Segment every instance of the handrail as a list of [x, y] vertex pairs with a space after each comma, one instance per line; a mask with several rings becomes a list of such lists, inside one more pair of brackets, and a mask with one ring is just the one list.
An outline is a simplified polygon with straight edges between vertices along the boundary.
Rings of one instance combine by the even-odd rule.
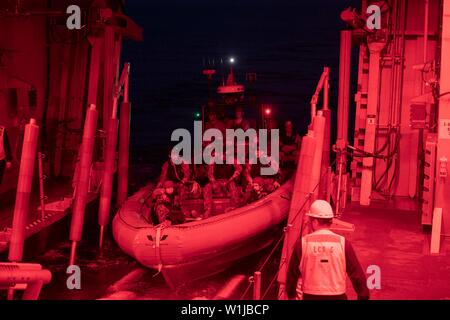
[[51, 281], [52, 275], [50, 271], [43, 269], [40, 264], [12, 263], [0, 263], [0, 289], [12, 291], [19, 290], [24, 290], [22, 298], [24, 300], [37, 300], [40, 294], [43, 285], [47, 284]]
[[329, 106], [328, 107], [329, 101], [329, 80], [330, 68], [328, 67], [324, 67], [324, 69], [317, 85], [314, 95], [313, 95], [310, 103], [311, 105], [311, 124], [315, 115], [316, 116], [317, 109], [317, 105], [320, 93], [323, 89], [324, 99], [323, 104], [323, 108], [324, 110], [328, 110]]

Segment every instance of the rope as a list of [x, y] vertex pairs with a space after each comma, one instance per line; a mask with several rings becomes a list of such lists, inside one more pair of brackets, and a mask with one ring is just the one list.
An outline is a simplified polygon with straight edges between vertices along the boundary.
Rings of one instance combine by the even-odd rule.
[[244, 298], [252, 286], [253, 284], [253, 282], [249, 281], [249, 284], [243, 294], [240, 298], [240, 300], [244, 300]]
[[275, 282], [275, 281], [277, 278], [279, 274], [279, 271], [278, 271], [271, 281], [269, 285], [263, 295], [261, 299], [264, 300], [267, 295]]

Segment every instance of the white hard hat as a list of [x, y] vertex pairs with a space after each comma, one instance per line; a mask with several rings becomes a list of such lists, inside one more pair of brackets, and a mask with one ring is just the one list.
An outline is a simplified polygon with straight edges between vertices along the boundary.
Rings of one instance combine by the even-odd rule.
[[334, 218], [333, 210], [331, 206], [327, 201], [321, 200], [317, 200], [312, 203], [312, 204], [309, 211], [306, 214], [307, 216], [315, 218], [329, 219]]

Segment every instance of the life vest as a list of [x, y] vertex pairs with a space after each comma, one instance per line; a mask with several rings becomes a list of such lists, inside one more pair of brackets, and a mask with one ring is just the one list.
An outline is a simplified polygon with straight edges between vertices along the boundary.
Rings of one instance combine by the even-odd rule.
[[346, 293], [346, 271], [345, 248], [345, 238], [330, 231], [331, 230], [322, 229], [307, 235], [302, 238], [302, 256], [299, 268], [302, 275], [302, 288], [304, 293], [314, 295], [340, 295]]
[[0, 127], [0, 161], [6, 159], [6, 154], [4, 146], [4, 134], [5, 128], [1, 126]]
[[284, 134], [281, 135], [281, 140], [282, 144], [287, 145], [296, 145], [297, 135], [294, 131], [291, 136], [288, 136]]

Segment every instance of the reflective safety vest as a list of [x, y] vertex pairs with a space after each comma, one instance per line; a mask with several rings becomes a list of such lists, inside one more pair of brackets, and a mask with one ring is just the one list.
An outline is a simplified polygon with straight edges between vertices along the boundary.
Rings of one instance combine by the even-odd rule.
[[302, 277], [302, 288], [304, 293], [314, 295], [340, 295], [346, 293], [346, 271], [345, 248], [345, 238], [326, 229], [322, 229], [302, 237], [302, 254], [301, 261], [299, 266]]
[[0, 127], [0, 161], [6, 159], [6, 153], [4, 147], [4, 134], [5, 128], [1, 126]]

